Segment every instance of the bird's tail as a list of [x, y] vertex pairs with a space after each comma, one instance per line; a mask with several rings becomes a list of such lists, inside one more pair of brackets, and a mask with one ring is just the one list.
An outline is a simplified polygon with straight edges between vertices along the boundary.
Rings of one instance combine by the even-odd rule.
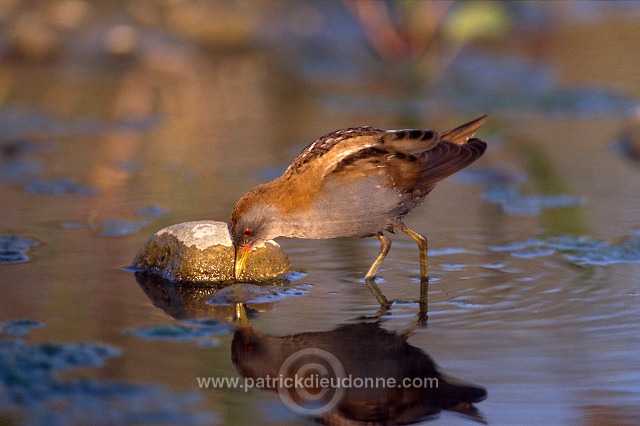
[[487, 114], [472, 121], [455, 128], [451, 130], [446, 131], [441, 134], [440, 140], [447, 141], [460, 145], [466, 144], [468, 140], [473, 137], [476, 131], [483, 125], [487, 118]]

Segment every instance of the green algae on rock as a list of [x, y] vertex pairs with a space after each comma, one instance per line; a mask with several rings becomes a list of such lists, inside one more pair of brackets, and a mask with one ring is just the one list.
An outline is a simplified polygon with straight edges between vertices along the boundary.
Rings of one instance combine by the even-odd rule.
[[[234, 280], [233, 273], [234, 251], [226, 223], [213, 221], [196, 221], [182, 223], [170, 226], [159, 231], [151, 237], [137, 255], [132, 265], [135, 269], [154, 273], [172, 282], [205, 284]], [[284, 278], [290, 270], [290, 264], [286, 255], [275, 241], [268, 241], [262, 246], [255, 249], [242, 275], [242, 281], [261, 282]]]

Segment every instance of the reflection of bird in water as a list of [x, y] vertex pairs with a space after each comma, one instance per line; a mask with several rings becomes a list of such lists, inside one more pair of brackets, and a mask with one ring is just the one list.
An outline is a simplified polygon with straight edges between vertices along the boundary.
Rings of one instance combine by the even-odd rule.
[[391, 242], [384, 232], [403, 231], [418, 243], [420, 254], [421, 278], [427, 279], [427, 241], [425, 237], [410, 229], [401, 220], [420, 204], [440, 181], [470, 165], [485, 152], [486, 143], [472, 136], [486, 120], [485, 116], [441, 134], [431, 130], [383, 130], [367, 127], [344, 129], [323, 136], [304, 149], [282, 175], [273, 181], [258, 186], [243, 196], [236, 205], [230, 219], [230, 230], [236, 253], [234, 271], [236, 279], [240, 277], [252, 249], [269, 240], [280, 236], [315, 239], [343, 237], [366, 237], [377, 236], [381, 245], [379, 254], [366, 274], [366, 279], [372, 279], [389, 250]]
[[[402, 380], [420, 378], [422, 386], [397, 387], [379, 386], [372, 388], [355, 387], [347, 388], [331, 410], [314, 415], [315, 419], [325, 424], [342, 425], [363, 423], [380, 425], [412, 423], [435, 417], [443, 410], [461, 413], [473, 420], [484, 423], [484, 418], [472, 404], [486, 399], [486, 390], [481, 387], [444, 375], [437, 368], [431, 357], [421, 350], [408, 344], [405, 336], [382, 329], [378, 323], [363, 322], [342, 326], [327, 332], [313, 332], [281, 337], [270, 336], [248, 327], [237, 329], [232, 344], [232, 361], [243, 377], [255, 379], [268, 377], [275, 378], [282, 374], [287, 377], [304, 373], [322, 372], [330, 377], [338, 372], [324, 354], [328, 353], [335, 357], [344, 370], [345, 377], [378, 380], [392, 379], [397, 384], [412, 382]], [[300, 407], [323, 405], [321, 399], [328, 404], [336, 390], [320, 395], [321, 389], [287, 389], [288, 395]], [[287, 362], [309, 347], [311, 352], [297, 359], [292, 363]], [[272, 383], [267, 387], [275, 390], [279, 385]], [[285, 361], [289, 367], [282, 371]], [[311, 395], [317, 395], [306, 400]]]

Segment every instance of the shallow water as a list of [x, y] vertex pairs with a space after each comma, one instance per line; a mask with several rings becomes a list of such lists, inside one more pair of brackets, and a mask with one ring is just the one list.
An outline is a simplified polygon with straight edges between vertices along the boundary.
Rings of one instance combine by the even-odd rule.
[[[280, 240], [297, 272], [290, 282], [247, 304], [257, 346], [281, 348], [278, 337], [290, 336], [291, 348], [320, 347], [334, 351], [345, 365], [395, 365], [389, 342], [433, 359], [439, 371], [486, 389], [487, 398], [476, 404], [479, 416], [440, 412], [435, 424], [471, 424], [483, 418], [490, 424], [640, 424], [640, 330], [638, 326], [640, 266], [640, 167], [614, 143], [621, 139], [637, 144], [638, 87], [636, 82], [640, 27], [637, 6], [590, 7], [533, 4], [511, 13], [512, 33], [459, 48], [444, 44], [452, 59], [443, 72], [417, 61], [384, 60], [375, 54], [342, 4], [290, 6], [290, 15], [265, 10], [245, 18], [248, 33], [228, 45], [200, 39], [182, 27], [169, 30], [138, 25], [138, 48], [128, 57], [98, 52], [81, 44], [55, 60], [34, 61], [5, 56], [0, 74], [0, 339], [0, 420], [28, 424], [306, 424], [312, 420], [286, 405], [276, 391], [198, 387], [197, 377], [241, 377], [236, 345], [243, 335], [228, 323], [234, 314], [233, 294], [216, 294], [216, 304], [207, 304], [213, 290], [188, 288], [140, 278], [123, 269], [153, 232], [177, 222], [205, 219], [226, 221], [237, 199], [254, 185], [277, 176], [307, 143], [336, 128], [368, 124], [384, 128], [423, 126], [444, 129], [488, 112], [491, 118], [479, 134], [490, 145], [482, 160], [441, 184], [406, 221], [408, 226], [429, 236], [430, 281], [426, 306], [419, 303], [418, 254], [412, 239], [396, 234], [376, 284], [391, 306], [384, 310], [362, 277], [378, 251], [376, 239]], [[390, 332], [377, 340], [355, 329], [373, 323]], [[315, 23], [308, 34], [285, 15]], [[434, 408], [413, 420], [429, 420], [441, 409]], [[372, 356], [389, 353], [385, 362]]]

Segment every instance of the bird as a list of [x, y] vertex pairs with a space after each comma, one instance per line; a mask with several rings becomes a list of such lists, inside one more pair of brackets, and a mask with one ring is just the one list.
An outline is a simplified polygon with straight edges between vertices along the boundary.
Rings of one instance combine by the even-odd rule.
[[[442, 371], [431, 356], [422, 349], [408, 343], [409, 334], [386, 330], [379, 321], [371, 322], [360, 321], [341, 325], [330, 331], [314, 331], [282, 336], [271, 335], [249, 326], [236, 328], [231, 345], [231, 359], [240, 375], [257, 383], [266, 384], [262, 388], [279, 392], [287, 407], [314, 417], [319, 423], [333, 425], [382, 425], [411, 424], [435, 418], [442, 411], [451, 411], [486, 425], [486, 420], [474, 404], [487, 399], [487, 391], [484, 387], [450, 376]], [[366, 380], [377, 379], [378, 386], [353, 386], [316, 388], [299, 379], [315, 377], [330, 379], [350, 378], [353, 384]], [[301, 385], [294, 387], [283, 386], [285, 380], [294, 380]], [[385, 383], [410, 383], [418, 385], [406, 386], [386, 386]], [[420, 386], [419, 381], [429, 379]]]
[[438, 182], [468, 166], [482, 156], [488, 145], [473, 135], [487, 119], [485, 115], [458, 127], [441, 133], [434, 130], [420, 129], [383, 130], [368, 126], [343, 129], [322, 136], [302, 150], [280, 177], [255, 187], [239, 199], [230, 217], [229, 231], [234, 248], [234, 278], [239, 280], [252, 250], [277, 237], [290, 237], [308, 239], [321, 239], [341, 237], [377, 237], [380, 243], [380, 251], [365, 276], [365, 280], [372, 280], [390, 249], [391, 241], [384, 233], [404, 232], [417, 243], [420, 257], [420, 278], [428, 281], [427, 238], [407, 227], [402, 219], [422, 203]]

